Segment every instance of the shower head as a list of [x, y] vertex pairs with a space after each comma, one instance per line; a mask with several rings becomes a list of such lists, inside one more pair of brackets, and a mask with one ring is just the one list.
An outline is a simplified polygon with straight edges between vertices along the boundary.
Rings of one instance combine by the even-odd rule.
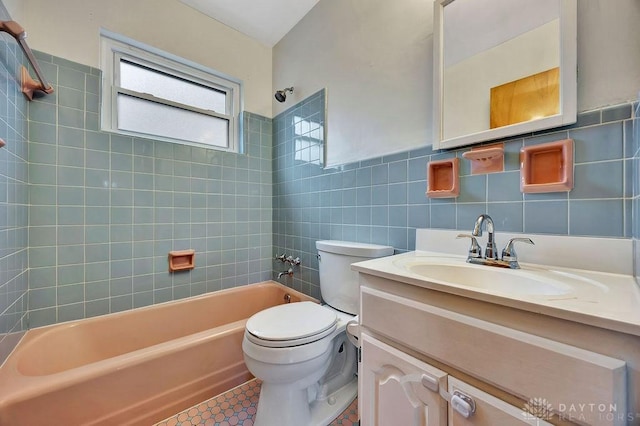
[[287, 91], [291, 93], [293, 93], [294, 89], [293, 85], [292, 87], [283, 89], [284, 90], [277, 90], [275, 94], [275, 99], [279, 102], [285, 102], [286, 98], [286, 93]]

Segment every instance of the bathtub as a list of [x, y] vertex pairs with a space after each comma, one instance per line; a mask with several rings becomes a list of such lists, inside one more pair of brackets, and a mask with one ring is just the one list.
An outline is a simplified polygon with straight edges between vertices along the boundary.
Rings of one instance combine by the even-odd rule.
[[210, 293], [195, 297], [98, 317], [53, 325], [29, 330], [0, 369], [0, 425], [150, 425], [253, 378], [244, 364], [241, 344], [246, 320], [253, 314], [268, 307], [284, 303], [287, 293], [292, 302], [315, 299], [272, 281]]

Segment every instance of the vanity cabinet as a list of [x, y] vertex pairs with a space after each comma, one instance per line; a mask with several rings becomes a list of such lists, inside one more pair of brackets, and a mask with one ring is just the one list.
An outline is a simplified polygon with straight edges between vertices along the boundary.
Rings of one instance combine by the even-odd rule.
[[[440, 426], [487, 425], [550, 425], [545, 421], [526, 414], [522, 410], [496, 398], [467, 383], [460, 380], [371, 336], [364, 332], [361, 336], [363, 358], [360, 367], [360, 416], [362, 425], [393, 426]], [[465, 412], [467, 406], [454, 405], [460, 400], [472, 404], [473, 412]]]
[[440, 396], [439, 389], [447, 389], [447, 373], [440, 370], [362, 332], [361, 337], [361, 345], [363, 357], [359, 372], [359, 399], [360, 403], [359, 412], [362, 425], [442, 426], [447, 424], [447, 401]]
[[480, 425], [528, 425], [547, 426], [551, 424], [544, 420], [536, 417], [531, 414], [524, 412], [522, 408], [516, 407], [450, 375], [448, 379], [448, 392], [452, 395], [458, 392], [470, 398], [475, 404], [475, 412], [467, 418], [457, 411], [450, 405], [448, 411], [448, 425], [453, 426]]
[[[611, 425], [640, 424], [629, 416], [636, 407], [637, 389], [627, 381], [637, 382], [638, 340], [630, 341], [623, 336], [590, 327], [575, 328], [577, 324], [427, 289], [371, 275], [360, 273], [361, 295], [361, 357], [359, 384], [361, 426], [412, 425], [465, 425], [574, 424]], [[576, 337], [586, 339], [583, 347], [575, 346]], [[534, 417], [530, 412], [536, 412], [541, 418]], [[628, 370], [627, 360], [634, 367]]]

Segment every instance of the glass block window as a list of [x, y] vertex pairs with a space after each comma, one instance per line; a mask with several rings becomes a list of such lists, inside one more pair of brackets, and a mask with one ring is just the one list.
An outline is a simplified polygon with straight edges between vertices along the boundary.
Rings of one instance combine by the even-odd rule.
[[240, 109], [241, 83], [237, 80], [201, 66], [117, 35], [105, 31], [101, 34], [102, 48], [103, 92], [101, 120], [103, 130], [135, 136], [203, 146], [229, 151], [238, 152], [241, 121], [239, 117]]
[[294, 123], [294, 159], [303, 162], [322, 166], [324, 157], [324, 126], [315, 120], [295, 116], [293, 117]]

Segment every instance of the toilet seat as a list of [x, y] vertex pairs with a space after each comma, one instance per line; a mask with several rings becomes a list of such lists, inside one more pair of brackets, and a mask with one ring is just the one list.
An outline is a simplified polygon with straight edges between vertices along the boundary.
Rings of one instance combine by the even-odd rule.
[[331, 334], [337, 329], [338, 317], [334, 311], [312, 302], [305, 301], [272, 307], [259, 312], [248, 319], [246, 325], [246, 336], [249, 341], [261, 346], [279, 348], [298, 346], [314, 342]]

